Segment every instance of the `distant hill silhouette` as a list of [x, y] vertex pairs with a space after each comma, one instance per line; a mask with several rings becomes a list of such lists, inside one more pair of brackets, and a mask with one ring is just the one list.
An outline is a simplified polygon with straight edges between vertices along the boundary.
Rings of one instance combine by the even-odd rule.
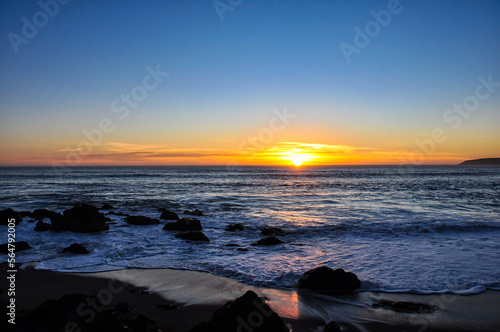
[[500, 158], [484, 158], [480, 159], [468, 160], [461, 163], [458, 165], [470, 166], [474, 166], [478, 165], [485, 166], [492, 165], [496, 165], [500, 166]]

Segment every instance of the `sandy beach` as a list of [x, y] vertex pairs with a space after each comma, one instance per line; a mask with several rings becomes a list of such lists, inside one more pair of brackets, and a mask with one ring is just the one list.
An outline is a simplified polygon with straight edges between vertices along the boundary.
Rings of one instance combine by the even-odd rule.
[[[338, 295], [292, 289], [286, 290], [250, 286], [233, 280], [201, 272], [166, 269], [131, 269], [94, 273], [65, 273], [36, 270], [33, 264], [25, 264], [17, 271], [16, 286], [16, 326], [10, 325], [9, 330], [24, 331], [28, 327], [24, 321], [28, 313], [48, 299], [56, 300], [67, 294], [101, 295], [101, 300], [109, 307], [121, 302], [128, 302], [132, 315], [143, 315], [156, 322], [160, 331], [187, 331], [203, 321], [208, 321], [216, 309], [252, 290], [257, 294], [280, 316], [291, 331], [323, 331], [324, 326], [331, 321], [338, 323], [342, 331], [500, 331], [500, 291], [489, 290], [475, 295], [422, 295], [402, 293], [389, 293], [362, 291]], [[435, 311], [411, 313], [377, 305], [385, 301], [403, 301], [428, 304], [436, 307]], [[2, 278], [0, 300], [4, 303], [7, 299], [7, 288], [6, 279]]]

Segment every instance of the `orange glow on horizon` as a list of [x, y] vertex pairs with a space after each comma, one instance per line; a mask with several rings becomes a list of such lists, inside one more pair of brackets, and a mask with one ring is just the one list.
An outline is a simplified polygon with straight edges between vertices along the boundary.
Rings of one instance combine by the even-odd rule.
[[429, 156], [423, 155], [424, 160], [412, 158], [412, 152], [404, 150], [395, 150], [341, 145], [295, 142], [277, 142], [261, 149], [250, 148], [239, 150], [232, 148], [179, 148], [162, 145], [109, 142], [95, 147], [92, 153], [85, 153], [85, 149], [63, 149], [55, 143], [52, 149], [41, 152], [32, 152], [16, 150], [11, 147], [4, 156], [7, 162], [2, 165], [39, 165], [50, 166], [56, 163], [60, 166], [122, 165], [247, 165], [292, 166], [296, 167], [307, 166], [335, 165], [393, 165], [410, 164], [412, 160], [423, 161], [419, 164], [457, 164], [466, 159], [474, 159], [475, 156], [462, 156], [452, 153], [436, 152]]

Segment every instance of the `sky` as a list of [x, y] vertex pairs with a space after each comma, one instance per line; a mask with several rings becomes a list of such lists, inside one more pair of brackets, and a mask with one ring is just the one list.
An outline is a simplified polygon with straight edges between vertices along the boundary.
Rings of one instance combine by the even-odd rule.
[[488, 1], [287, 1], [211, 0], [197, 1], [94, 1], [42, 0], [38, 1], [1, 1], [0, 9], [0, 165], [296, 165], [409, 164], [455, 164], [468, 159], [500, 156], [500, 1]]

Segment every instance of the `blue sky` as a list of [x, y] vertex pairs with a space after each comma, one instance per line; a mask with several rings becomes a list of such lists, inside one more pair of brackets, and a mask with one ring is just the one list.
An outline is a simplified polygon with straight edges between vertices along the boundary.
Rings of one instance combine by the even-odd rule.
[[[211, 1], [73, 1], [59, 7], [59, 12], [26, 44], [20, 45], [17, 55], [7, 37], [10, 32], [21, 35], [22, 17], [30, 19], [42, 8], [36, 1], [5, 1], [1, 3], [0, 84], [1, 139], [3, 143], [0, 156], [28, 161], [30, 157], [43, 152], [39, 157], [56, 158], [53, 152], [82, 140], [81, 131], [94, 125], [109, 111], [111, 102], [141, 82], [147, 67], [159, 65], [171, 75], [106, 139], [111, 142], [163, 145], [170, 148], [232, 148], [235, 144], [209, 143], [214, 139], [237, 143], [267, 123], [272, 109], [285, 106], [299, 115], [293, 125], [277, 139], [323, 144], [335, 144], [394, 149], [394, 140], [405, 142], [397, 149], [410, 150], [413, 140], [442, 124], [442, 114], [448, 108], [474, 92], [478, 76], [491, 74], [500, 82], [500, 1], [400, 1], [402, 12], [391, 16], [391, 21], [348, 64], [338, 44], [345, 42], [354, 45], [355, 27], [363, 29], [373, 18], [370, 12], [388, 9], [388, 1], [243, 1], [231, 11], [225, 12], [222, 22]], [[458, 144], [479, 133], [498, 141], [500, 90], [480, 105], [481, 113], [470, 119], [441, 152], [458, 153]], [[23, 142], [24, 154], [20, 155], [7, 146], [13, 142]], [[463, 153], [463, 157], [473, 156], [472, 150]], [[489, 149], [498, 151], [498, 142]]]

